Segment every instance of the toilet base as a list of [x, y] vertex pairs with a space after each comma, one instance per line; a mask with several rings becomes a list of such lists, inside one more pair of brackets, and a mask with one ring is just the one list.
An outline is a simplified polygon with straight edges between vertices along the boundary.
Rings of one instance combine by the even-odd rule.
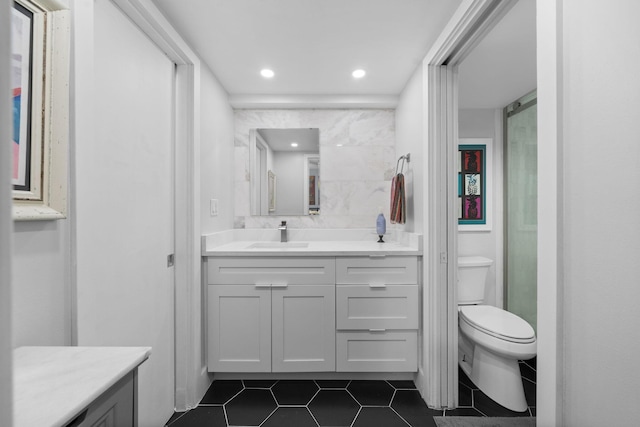
[[[490, 398], [504, 407], [517, 412], [527, 411], [527, 405], [518, 360], [496, 355], [480, 346], [472, 344], [468, 342], [460, 342], [459, 353], [459, 365], [476, 386]], [[471, 355], [468, 348], [472, 346], [472, 355]]]

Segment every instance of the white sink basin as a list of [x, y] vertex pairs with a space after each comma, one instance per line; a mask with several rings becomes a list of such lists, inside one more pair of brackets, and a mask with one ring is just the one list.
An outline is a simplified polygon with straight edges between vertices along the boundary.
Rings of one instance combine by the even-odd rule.
[[307, 248], [309, 244], [308, 242], [259, 242], [251, 244], [246, 249], [278, 249], [299, 248]]

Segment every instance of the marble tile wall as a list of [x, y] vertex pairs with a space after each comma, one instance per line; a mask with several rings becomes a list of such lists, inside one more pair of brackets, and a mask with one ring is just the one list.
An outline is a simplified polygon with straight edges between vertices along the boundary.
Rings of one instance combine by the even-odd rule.
[[[396, 165], [395, 136], [395, 111], [391, 109], [277, 110], [243, 110], [235, 110], [235, 228], [275, 228], [281, 220], [286, 220], [291, 228], [374, 228], [376, 218], [381, 207], [387, 219], [387, 228], [393, 228], [389, 222], [390, 188]], [[249, 132], [253, 128], [319, 128], [321, 162], [320, 167], [321, 215], [284, 217], [264, 216], [250, 216], [250, 195]]]

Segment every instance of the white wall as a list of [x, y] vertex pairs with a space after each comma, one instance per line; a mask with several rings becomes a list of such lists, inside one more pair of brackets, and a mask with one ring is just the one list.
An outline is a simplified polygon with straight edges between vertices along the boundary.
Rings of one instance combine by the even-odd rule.
[[423, 216], [424, 160], [424, 151], [423, 147], [424, 139], [423, 121], [424, 117], [424, 96], [423, 67], [421, 63], [416, 70], [401, 93], [395, 116], [396, 124], [396, 159], [403, 155], [411, 153], [411, 162], [405, 164], [405, 183], [407, 202], [407, 213], [405, 230], [410, 232], [423, 233], [423, 226], [424, 220]]
[[458, 229], [458, 252], [460, 256], [482, 256], [492, 259], [494, 263], [488, 273], [485, 294], [485, 303], [503, 308], [503, 268], [503, 217], [502, 213], [503, 201], [503, 187], [502, 180], [503, 158], [502, 154], [503, 148], [499, 126], [496, 122], [496, 116], [501, 117], [502, 111], [491, 109], [463, 109], [458, 112], [460, 138], [492, 138], [491, 150], [492, 154], [492, 170], [488, 171], [491, 175], [492, 205], [487, 207], [492, 210], [491, 215], [491, 231], [466, 231], [462, 229]]
[[[384, 109], [270, 110], [235, 110], [235, 224], [235, 228], [275, 228], [283, 218], [291, 228], [373, 228], [381, 206], [386, 217], [389, 218], [390, 186], [396, 163], [395, 148], [395, 115], [393, 110]], [[250, 181], [249, 164], [249, 130], [256, 128], [319, 128], [321, 160], [320, 165], [320, 215], [285, 217], [273, 216], [249, 217], [249, 185]], [[388, 230], [394, 229], [389, 223]]]
[[[561, 239], [560, 258], [563, 267], [560, 279], [562, 321], [560, 342], [563, 346], [562, 368], [564, 381], [561, 398], [564, 402], [562, 426], [635, 425], [639, 420], [637, 358], [640, 351], [638, 302], [640, 298], [640, 223], [636, 219], [640, 206], [640, 198], [635, 193], [635, 183], [640, 182], [640, 140], [638, 134], [638, 118], [640, 114], [640, 81], [636, 75], [640, 63], [640, 27], [636, 24], [640, 11], [640, 3], [633, 1], [563, 0], [562, 4], [561, 41], [563, 60], [560, 77], [561, 102], [560, 171], [563, 179], [560, 183], [561, 206], [559, 223]], [[539, 166], [541, 171], [551, 166], [543, 156]], [[541, 25], [555, 25], [542, 17]], [[539, 299], [539, 304], [546, 309], [546, 301]], [[544, 203], [538, 210], [545, 210]]]
[[13, 280], [12, 295], [13, 321], [13, 347], [28, 345], [55, 346], [71, 344], [71, 308], [69, 219], [62, 220], [18, 222], [14, 222], [13, 243]]
[[[201, 209], [201, 228], [202, 234], [206, 234], [233, 228], [234, 208], [234, 164], [232, 160], [234, 156], [233, 111], [229, 104], [227, 94], [211, 71], [202, 63], [201, 70], [201, 143], [200, 149], [201, 171], [201, 192], [202, 196]], [[210, 216], [210, 199], [218, 199], [218, 216]]]
[[538, 300], [539, 326], [538, 387], [538, 426], [562, 426], [635, 425], [640, 417], [640, 407], [637, 403], [637, 364], [635, 355], [640, 351], [637, 328], [640, 266], [640, 227], [633, 216], [640, 208], [640, 199], [632, 194], [633, 184], [640, 179], [637, 118], [640, 114], [640, 84], [636, 71], [640, 64], [640, 29], [634, 22], [640, 11], [640, 3], [629, 1], [611, 2], [564, 0], [554, 4], [538, 0], [538, 47], [539, 197]]
[[[70, 244], [71, 222], [71, 213], [68, 218], [54, 221], [15, 222], [13, 236], [13, 277], [12, 290], [13, 346], [36, 345], [69, 345], [72, 341], [72, 312]], [[57, 0], [62, 7], [69, 8], [69, 0]]]

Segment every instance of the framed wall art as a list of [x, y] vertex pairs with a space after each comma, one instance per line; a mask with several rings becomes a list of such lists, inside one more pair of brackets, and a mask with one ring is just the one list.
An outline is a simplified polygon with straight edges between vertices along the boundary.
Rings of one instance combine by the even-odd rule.
[[43, 0], [15, 0], [11, 13], [12, 51], [11, 78], [13, 97], [13, 134], [12, 138], [13, 162], [12, 180], [13, 190], [13, 216], [15, 220], [43, 220], [65, 218], [67, 209], [67, 190], [69, 107], [69, 73], [70, 15], [68, 10], [55, 8], [57, 3]]
[[458, 162], [458, 222], [460, 230], [473, 231], [491, 231], [490, 211], [491, 207], [491, 156], [490, 151], [492, 140], [484, 138], [465, 138], [459, 140], [458, 151], [459, 155]]

